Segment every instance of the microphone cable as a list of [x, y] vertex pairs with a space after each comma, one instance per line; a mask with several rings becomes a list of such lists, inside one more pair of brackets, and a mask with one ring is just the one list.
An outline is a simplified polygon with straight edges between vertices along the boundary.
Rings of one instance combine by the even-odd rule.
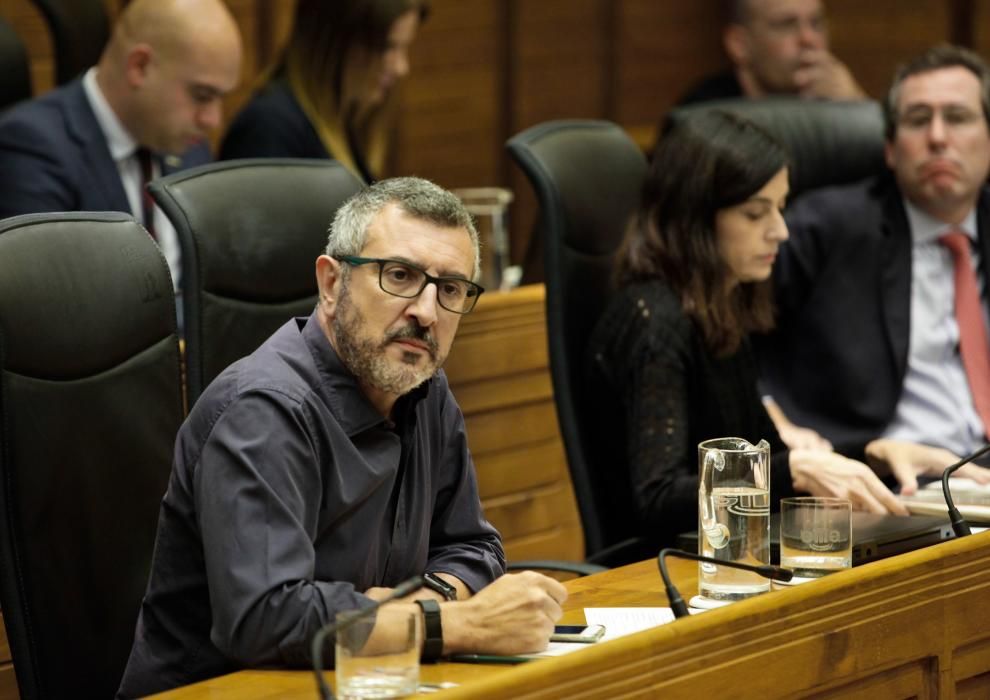
[[657, 558], [658, 566], [668, 599], [675, 618], [680, 618], [689, 615], [688, 608], [679, 592], [673, 584], [668, 573], [665, 558], [670, 556], [735, 568], [756, 573], [764, 577], [784, 581], [790, 581], [793, 577], [793, 572], [788, 569], [774, 565], [754, 565], [731, 561], [726, 561], [673, 548], [665, 548], [660, 550]]
[[953, 531], [956, 537], [963, 537], [971, 534], [970, 528], [954, 504], [949, 487], [949, 478], [951, 474], [961, 467], [990, 452], [990, 443], [982, 448], [946, 468], [942, 474], [942, 486], [943, 496], [948, 509], [948, 514]]

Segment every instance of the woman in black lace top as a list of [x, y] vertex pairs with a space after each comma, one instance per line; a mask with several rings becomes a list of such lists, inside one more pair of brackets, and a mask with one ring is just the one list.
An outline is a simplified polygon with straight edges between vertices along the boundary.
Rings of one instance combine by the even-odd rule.
[[771, 494], [774, 503], [796, 491], [819, 495], [840, 495], [852, 498], [854, 505], [867, 510], [905, 512], [893, 495], [867, 466], [825, 450], [786, 449], [761, 402], [757, 387], [757, 372], [747, 335], [771, 328], [773, 317], [768, 280], [777, 249], [789, 236], [781, 213], [789, 187], [784, 147], [762, 129], [732, 114], [715, 112], [692, 120], [662, 138], [651, 165], [640, 204], [617, 258], [616, 277], [619, 288], [595, 330], [589, 348], [588, 373], [600, 426], [599, 462], [625, 468], [640, 529], [655, 544], [670, 544], [676, 534], [697, 528], [697, 443], [715, 437], [739, 436], [755, 443], [764, 438], [771, 444]]

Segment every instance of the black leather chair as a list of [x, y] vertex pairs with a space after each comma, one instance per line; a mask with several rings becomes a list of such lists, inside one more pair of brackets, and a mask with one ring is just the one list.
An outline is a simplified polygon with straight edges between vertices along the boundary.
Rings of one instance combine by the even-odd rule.
[[28, 56], [25, 46], [16, 32], [4, 19], [0, 16], [0, 111], [22, 100], [30, 98], [32, 93]]
[[21, 698], [113, 697], [131, 648], [138, 613], [150, 569], [160, 502], [167, 488], [174, 438], [182, 419], [179, 346], [171, 281], [165, 260], [145, 231], [129, 216], [113, 213], [73, 213], [18, 216], [0, 221], [0, 511], [0, 599]]
[[613, 258], [623, 238], [628, 218], [637, 205], [647, 166], [643, 154], [619, 126], [606, 121], [551, 121], [523, 131], [508, 141], [507, 149], [534, 186], [540, 209], [538, 227], [543, 236], [549, 353], [558, 419], [586, 540], [587, 561], [615, 565], [642, 558], [644, 552], [631, 519], [630, 496], [610, 472], [610, 465], [595, 463], [587, 436], [595, 429], [584, 407], [595, 398], [587, 395], [582, 381], [586, 343], [609, 298]]
[[336, 161], [263, 158], [225, 161], [178, 172], [150, 183], [149, 188], [154, 198], [176, 228], [182, 256], [182, 287], [188, 399], [190, 407], [213, 378], [230, 364], [253, 351], [290, 317], [310, 314], [317, 301], [315, 260], [325, 247], [328, 227], [339, 205], [364, 185]]
[[885, 171], [883, 112], [879, 103], [872, 101], [852, 101], [846, 102], [805, 100], [797, 98], [777, 98], [757, 100], [739, 98], [699, 103], [675, 108], [668, 113], [663, 128], [664, 132], [683, 121], [711, 109], [726, 110], [747, 118], [764, 127], [784, 143], [791, 155], [790, 180], [792, 198], [805, 191], [823, 186], [850, 183]]
[[90, 67], [97, 63], [109, 38], [110, 26], [103, 0], [31, 0], [43, 16], [49, 28], [54, 50], [56, 84], [63, 84], [70, 81]]

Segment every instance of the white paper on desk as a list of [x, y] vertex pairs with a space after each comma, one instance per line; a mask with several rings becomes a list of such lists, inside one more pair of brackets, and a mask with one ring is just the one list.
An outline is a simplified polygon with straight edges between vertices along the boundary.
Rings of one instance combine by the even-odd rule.
[[[676, 620], [670, 607], [630, 607], [626, 608], [584, 608], [587, 625], [599, 624], [604, 626], [606, 630], [602, 641], [612, 639], [666, 624]], [[703, 610], [690, 609], [692, 615]]]

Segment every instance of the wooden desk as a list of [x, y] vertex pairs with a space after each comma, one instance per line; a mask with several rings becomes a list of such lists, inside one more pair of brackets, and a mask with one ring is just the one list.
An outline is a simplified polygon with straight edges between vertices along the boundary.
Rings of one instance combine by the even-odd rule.
[[[423, 667], [424, 682], [454, 681], [462, 686], [431, 696], [448, 700], [463, 698], [744, 698], [818, 697], [827, 698], [897, 698], [984, 699], [990, 696], [990, 536], [988, 532], [859, 567], [810, 584], [782, 590], [568, 655], [511, 667], [450, 664]], [[648, 561], [568, 583], [567, 621], [580, 622], [584, 606], [666, 606], [655, 563]], [[310, 672], [243, 671], [160, 695], [164, 698], [315, 698], [315, 685]], [[682, 594], [694, 592], [694, 564], [671, 560], [671, 569]]]

